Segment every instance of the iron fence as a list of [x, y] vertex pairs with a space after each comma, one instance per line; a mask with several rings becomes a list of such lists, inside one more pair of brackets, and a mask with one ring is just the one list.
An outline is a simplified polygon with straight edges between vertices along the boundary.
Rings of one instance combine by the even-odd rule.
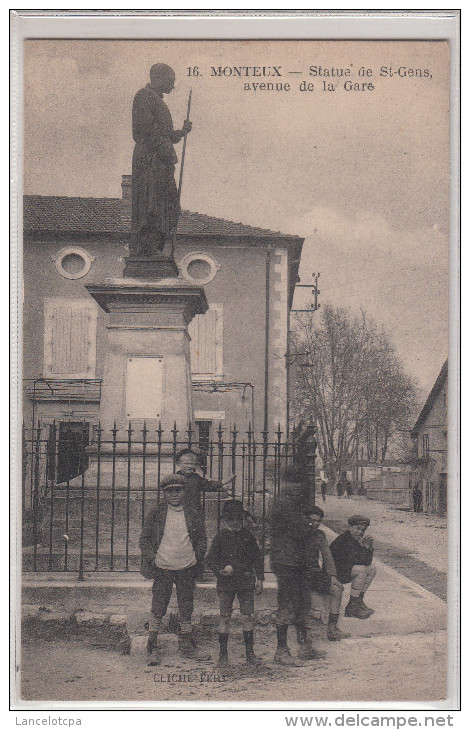
[[191, 426], [181, 432], [176, 425], [167, 433], [160, 427], [154, 430], [128, 423], [127, 428], [114, 428], [106, 432], [98, 425], [94, 427], [79, 423], [42, 425], [39, 421], [33, 428], [23, 428], [23, 571], [77, 571], [80, 580], [88, 571], [135, 571], [140, 569], [139, 537], [146, 511], [161, 499], [160, 482], [163, 476], [176, 470], [176, 455], [184, 447], [199, 450], [202, 476], [226, 485], [220, 490], [202, 493], [202, 506], [209, 540], [215, 535], [220, 523], [221, 507], [226, 498], [237, 498], [243, 502], [247, 521], [255, 532], [265, 557], [269, 551], [267, 519], [272, 500], [281, 493], [288, 468], [299, 463], [313, 466], [314, 481], [314, 457], [305, 456], [305, 436], [287, 439], [280, 427], [272, 434], [263, 431], [257, 440], [252, 428], [240, 433], [235, 425], [227, 431], [220, 425], [213, 438], [199, 443]]

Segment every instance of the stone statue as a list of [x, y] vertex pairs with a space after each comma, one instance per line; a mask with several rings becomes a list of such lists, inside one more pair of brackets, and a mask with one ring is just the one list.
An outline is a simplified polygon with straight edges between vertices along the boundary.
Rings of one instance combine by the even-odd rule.
[[135, 143], [132, 167], [132, 227], [131, 256], [140, 257], [154, 257], [162, 252], [166, 241], [170, 241], [176, 228], [180, 211], [179, 198], [174, 176], [175, 164], [177, 160], [173, 145], [181, 140], [191, 129], [191, 122], [185, 121], [182, 130], [174, 130], [171, 114], [163, 99], [163, 94], [169, 94], [174, 88], [175, 74], [172, 68], [165, 64], [158, 63], [150, 68], [150, 83], [138, 91], [134, 99], [132, 116], [133, 136]]

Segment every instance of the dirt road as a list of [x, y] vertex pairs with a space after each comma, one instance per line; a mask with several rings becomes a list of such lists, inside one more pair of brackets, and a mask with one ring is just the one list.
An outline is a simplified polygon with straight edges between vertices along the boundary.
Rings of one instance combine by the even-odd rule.
[[[429, 701], [443, 699], [446, 694], [445, 660], [446, 644], [445, 632], [375, 637], [372, 643], [368, 638], [352, 638], [338, 644], [326, 642], [320, 647], [326, 651], [325, 659], [297, 668], [286, 668], [273, 664], [274, 637], [272, 632], [257, 631], [257, 652], [265, 661], [261, 670], [249, 670], [243, 662], [243, 649], [240, 637], [234, 637], [231, 641], [233, 667], [222, 675], [213, 662], [195, 665], [178, 657], [174, 639], [164, 640], [164, 659], [159, 667], [149, 668], [141, 655], [126, 656], [97, 649], [80, 642], [60, 641], [26, 643], [23, 654], [22, 699], [48, 701], [131, 701], [150, 702], [183, 701], [225, 702], [236, 701], [256, 702], [265, 701]], [[214, 639], [210, 645], [213, 657], [217, 657], [217, 647]]]

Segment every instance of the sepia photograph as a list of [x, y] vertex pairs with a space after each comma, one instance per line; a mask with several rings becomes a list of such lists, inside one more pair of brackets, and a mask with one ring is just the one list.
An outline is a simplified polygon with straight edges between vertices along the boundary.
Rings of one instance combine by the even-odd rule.
[[456, 397], [457, 343], [449, 345], [451, 257], [451, 51], [449, 41], [436, 39], [140, 39], [31, 37], [22, 40], [18, 189], [19, 383], [16, 502], [18, 594], [14, 689], [17, 707], [130, 703], [134, 706], [201, 703], [379, 703], [449, 707], [449, 631], [456, 617], [457, 585], [449, 582], [448, 561], [457, 569], [456, 559], [458, 495], [458, 477], [448, 466], [449, 439], [457, 439], [457, 420], [448, 403]]

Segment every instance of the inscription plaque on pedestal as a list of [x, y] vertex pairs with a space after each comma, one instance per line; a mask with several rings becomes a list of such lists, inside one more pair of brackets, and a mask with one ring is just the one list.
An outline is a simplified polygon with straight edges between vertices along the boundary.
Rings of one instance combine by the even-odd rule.
[[136, 356], [127, 358], [126, 375], [125, 407], [127, 419], [151, 419], [162, 417], [163, 379], [163, 358], [144, 356]]

